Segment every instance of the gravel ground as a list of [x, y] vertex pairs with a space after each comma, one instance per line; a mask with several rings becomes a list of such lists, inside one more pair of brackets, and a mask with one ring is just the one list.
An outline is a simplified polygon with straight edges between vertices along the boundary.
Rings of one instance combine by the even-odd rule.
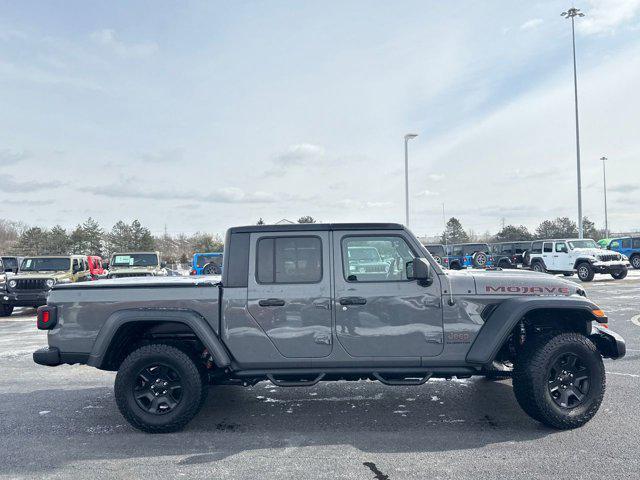
[[30, 353], [47, 342], [45, 334], [35, 330], [34, 310], [19, 310], [0, 324], [0, 478], [134, 478], [138, 477], [245, 478], [399, 479], [404, 478], [637, 478], [640, 470], [638, 403], [640, 399], [640, 317], [634, 322], [632, 317], [640, 315], [640, 271], [633, 271], [623, 282], [600, 276], [586, 287], [588, 293], [609, 315], [611, 328], [626, 337], [628, 350], [626, 358], [616, 361], [606, 360], [608, 386], [604, 404], [596, 417], [580, 430], [559, 432], [546, 428], [527, 417], [516, 404], [509, 381], [489, 382], [481, 379], [429, 381], [422, 387], [386, 387], [376, 382], [326, 383], [310, 388], [277, 388], [266, 382], [252, 388], [218, 387], [211, 390], [205, 409], [180, 433], [154, 436], [142, 434], [129, 427], [117, 410], [113, 396], [114, 374], [80, 366], [48, 368], [33, 364]]

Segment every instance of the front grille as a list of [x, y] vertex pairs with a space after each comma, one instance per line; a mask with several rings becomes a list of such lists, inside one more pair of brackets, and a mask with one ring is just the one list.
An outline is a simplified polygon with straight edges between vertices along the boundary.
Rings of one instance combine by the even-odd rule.
[[606, 262], [611, 261], [615, 261], [620, 260], [620, 255], [618, 254], [611, 254], [607, 255], [599, 255], [598, 258], [601, 261]]
[[124, 273], [120, 274], [113, 274], [109, 276], [112, 278], [116, 278], [135, 277], [145, 277], [150, 276], [149, 274], [145, 273]]
[[46, 283], [46, 279], [15, 279], [17, 285], [12, 290], [46, 290], [47, 288]]

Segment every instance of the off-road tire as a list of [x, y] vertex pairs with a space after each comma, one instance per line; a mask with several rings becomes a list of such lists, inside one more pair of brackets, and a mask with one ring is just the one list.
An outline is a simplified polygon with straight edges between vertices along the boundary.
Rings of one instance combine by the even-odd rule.
[[578, 278], [584, 282], [588, 282], [592, 281], [595, 275], [595, 272], [592, 266], [589, 262], [582, 262], [577, 265], [576, 271], [577, 269]]
[[611, 273], [612, 278], [613, 278], [616, 280], [621, 280], [627, 277], [628, 272], [627, 268], [622, 269], [624, 270], [619, 270]]
[[1, 304], [0, 307], [0, 317], [7, 317], [11, 315], [13, 311], [14, 307], [10, 305], [5, 304]]
[[217, 275], [221, 274], [221, 268], [213, 263], [208, 263], [203, 267], [202, 271], [203, 275]]
[[475, 252], [472, 256], [472, 265], [476, 268], [486, 268], [488, 261], [488, 256], [486, 253], [482, 252]]
[[[117, 406], [124, 417], [134, 428], [150, 433], [161, 433], [174, 432], [183, 428], [199, 411], [206, 397], [207, 386], [204, 382], [203, 371], [189, 355], [176, 347], [164, 344], [151, 344], [140, 347], [127, 356], [120, 366], [116, 376], [114, 389]], [[153, 414], [145, 411], [139, 406], [134, 397], [134, 387], [140, 371], [149, 366], [157, 364], [167, 365], [178, 373], [182, 386], [182, 395], [177, 405], [169, 413]]]
[[442, 258], [438, 255], [433, 255], [434, 260], [440, 265], [442, 265]]
[[[520, 406], [529, 416], [546, 425], [558, 429], [569, 429], [581, 427], [595, 415], [602, 403], [606, 386], [605, 370], [601, 356], [593, 342], [583, 335], [576, 333], [560, 333], [556, 332], [533, 340], [519, 353], [513, 374], [513, 391]], [[574, 407], [564, 408], [556, 404], [551, 395], [549, 385], [551, 368], [559, 357], [566, 354], [574, 355], [589, 368], [589, 385], [583, 401]]]
[[505, 269], [509, 269], [513, 268], [512, 264], [509, 260], [505, 259], [503, 259], [499, 261], [497, 266], [500, 268]]
[[523, 258], [522, 263], [524, 267], [530, 266], [530, 252], [527, 250], [526, 249], [523, 253], [522, 258]]
[[533, 261], [531, 264], [531, 270], [534, 271], [542, 273], [547, 273], [546, 269], [544, 265], [541, 261]]
[[635, 254], [631, 256], [630, 261], [631, 264], [634, 269], [640, 269], [640, 254]]

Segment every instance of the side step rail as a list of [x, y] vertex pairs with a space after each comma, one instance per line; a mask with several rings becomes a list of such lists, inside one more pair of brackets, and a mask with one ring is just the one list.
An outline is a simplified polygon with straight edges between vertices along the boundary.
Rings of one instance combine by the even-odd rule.
[[373, 372], [373, 376], [379, 381], [384, 384], [390, 386], [416, 386], [421, 385], [427, 382], [432, 376], [432, 372], [424, 372], [424, 376], [420, 377], [389, 378], [386, 378], [378, 372]]
[[272, 384], [281, 387], [296, 387], [311, 386], [315, 385], [323, 379], [326, 373], [319, 373], [315, 378], [309, 379], [300, 379], [290, 380], [278, 379], [272, 374], [267, 374], [266, 376]]

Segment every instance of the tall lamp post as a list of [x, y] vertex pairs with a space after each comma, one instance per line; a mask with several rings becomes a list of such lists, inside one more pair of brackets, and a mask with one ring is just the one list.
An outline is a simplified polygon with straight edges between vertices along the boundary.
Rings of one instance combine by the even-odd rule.
[[405, 164], [405, 216], [406, 214], [405, 224], [408, 229], [409, 225], [409, 186], [408, 163], [408, 141], [418, 136], [419, 135], [412, 133], [404, 135]]
[[581, 192], [580, 146], [579, 137], [579, 126], [578, 103], [577, 83], [576, 60], [575, 37], [575, 17], [582, 17], [585, 15], [576, 8], [571, 8], [565, 12], [562, 12], [562, 16], [568, 19], [571, 18], [572, 34], [573, 60], [574, 86], [575, 112], [576, 134], [577, 175], [578, 199], [578, 224], [579, 238], [583, 238], [584, 233], [583, 228], [582, 203]]
[[607, 203], [607, 199], [606, 176], [606, 169], [605, 162], [607, 161], [607, 157], [604, 156], [600, 158], [603, 165], [603, 173], [604, 195], [604, 202], [605, 224], [605, 238], [608, 238], [609, 234], [608, 224]]

